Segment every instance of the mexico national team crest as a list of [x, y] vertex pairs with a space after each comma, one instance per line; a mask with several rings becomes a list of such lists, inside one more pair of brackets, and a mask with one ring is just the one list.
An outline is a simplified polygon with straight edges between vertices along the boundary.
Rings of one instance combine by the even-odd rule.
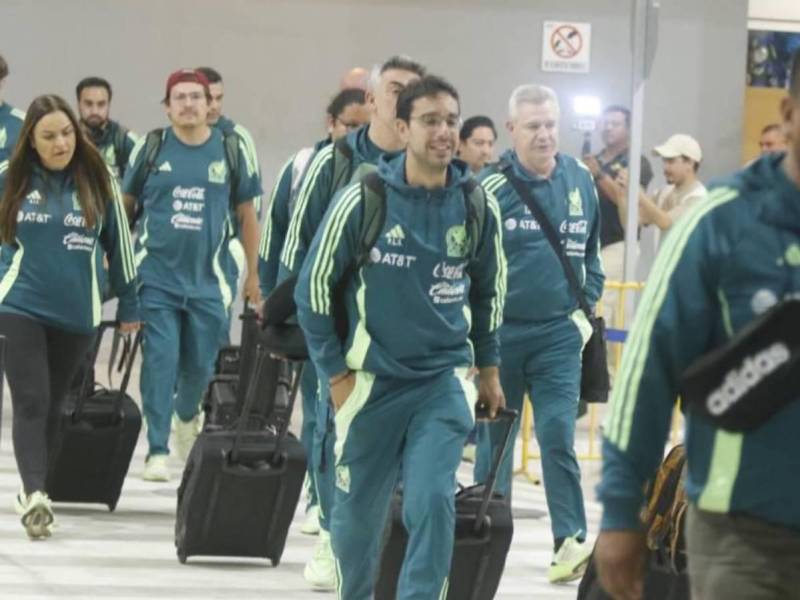
[[116, 165], [116, 154], [115, 149], [113, 145], [109, 145], [104, 149], [102, 153], [105, 161], [108, 165]]
[[6, 128], [2, 127], [1, 129], [0, 127], [0, 148], [4, 148], [6, 146], [8, 137]]
[[81, 206], [78, 197], [77, 192], [73, 192], [72, 195], [72, 210], [75, 211], [79, 211], [81, 210]]
[[447, 230], [446, 234], [447, 256], [453, 258], [464, 258], [467, 254], [467, 233], [464, 225], [455, 225]]
[[226, 165], [224, 160], [210, 163], [208, 169], [208, 176], [209, 182], [213, 183], [224, 184], [226, 175]]
[[568, 196], [569, 207], [569, 216], [583, 216], [583, 210], [581, 194], [579, 189], [575, 188]]

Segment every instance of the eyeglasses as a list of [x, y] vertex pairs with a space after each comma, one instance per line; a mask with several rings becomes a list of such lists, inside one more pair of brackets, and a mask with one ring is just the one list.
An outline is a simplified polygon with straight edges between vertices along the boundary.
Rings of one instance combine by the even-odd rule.
[[421, 123], [424, 128], [431, 131], [437, 131], [444, 122], [448, 130], [459, 130], [463, 122], [460, 116], [452, 115], [445, 117], [434, 114], [426, 114], [418, 117], [411, 117], [411, 120], [415, 120]]

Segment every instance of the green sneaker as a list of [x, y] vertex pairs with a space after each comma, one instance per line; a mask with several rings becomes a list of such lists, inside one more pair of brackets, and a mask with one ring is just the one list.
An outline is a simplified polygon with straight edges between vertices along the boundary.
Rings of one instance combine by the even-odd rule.
[[21, 522], [25, 529], [28, 536], [31, 540], [40, 540], [50, 537], [55, 523], [55, 519], [50, 499], [46, 494], [40, 491], [36, 491], [27, 496], [21, 491], [17, 496], [15, 502], [15, 509], [21, 516]]
[[579, 542], [576, 537], [570, 537], [565, 539], [558, 551], [554, 556], [548, 571], [548, 579], [550, 583], [564, 583], [580, 579], [583, 575], [590, 559], [592, 550], [587, 544]]

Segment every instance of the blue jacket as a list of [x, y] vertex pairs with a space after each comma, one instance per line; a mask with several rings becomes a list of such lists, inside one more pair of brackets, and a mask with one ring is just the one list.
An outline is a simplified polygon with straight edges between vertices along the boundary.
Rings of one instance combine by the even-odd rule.
[[[19, 212], [15, 243], [0, 245], [0, 311], [25, 315], [60, 328], [80, 333], [90, 333], [101, 321], [103, 266], [103, 254], [108, 256], [110, 281], [119, 300], [117, 317], [120, 321], [131, 322], [140, 320], [136, 289], [137, 275], [127, 221], [117, 182], [112, 178], [114, 197], [108, 199], [104, 216], [93, 229], [87, 229], [77, 197], [72, 173], [66, 172], [53, 172], [35, 165], [28, 191]], [[0, 194], [4, 188], [8, 162], [0, 163]]]
[[22, 127], [25, 117], [25, 112], [11, 106], [6, 103], [0, 103], [0, 163], [9, 160], [12, 154]]
[[[570, 315], [578, 308], [578, 300], [572, 291], [560, 262], [534, 217], [495, 164], [482, 171], [479, 177], [485, 190], [496, 196], [500, 207], [504, 229], [503, 244], [508, 266], [508, 292], [505, 305], [504, 330], [518, 324], [545, 321]], [[512, 165], [514, 174], [528, 187], [561, 237], [567, 255], [580, 282], [590, 306], [594, 306], [602, 294], [604, 278], [599, 252], [600, 219], [597, 194], [590, 172], [577, 159], [558, 153], [555, 170], [548, 179], [539, 178], [527, 172], [521, 165], [514, 152], [509, 149], [500, 159]]]
[[[629, 529], [638, 527], [638, 514], [643, 501], [643, 484], [653, 476], [664, 452], [681, 374], [695, 359], [715, 349], [776, 302], [800, 294], [800, 189], [788, 180], [782, 168], [783, 154], [763, 158], [726, 180], [711, 186], [708, 199], [696, 205], [670, 230], [660, 250], [639, 305], [615, 383], [605, 426], [603, 476], [597, 492], [604, 506], [603, 529]], [[794, 402], [757, 430], [744, 434], [727, 433], [701, 417], [687, 416], [686, 438], [688, 461], [687, 494], [703, 510], [721, 513], [744, 513], [800, 531], [800, 402]]]
[[485, 224], [475, 260], [470, 263], [465, 248], [448, 245], [448, 234], [464, 232], [466, 212], [462, 185], [470, 176], [467, 165], [457, 160], [449, 167], [447, 186], [433, 191], [410, 186], [405, 182], [405, 153], [380, 161], [378, 172], [385, 185], [387, 214], [381, 233], [370, 253], [370, 260], [347, 284], [345, 301], [350, 331], [344, 346], [335, 333], [332, 312], [332, 292], [359, 252], [359, 235], [363, 215], [358, 205], [363, 201], [359, 181], [338, 193], [314, 239], [298, 280], [295, 296], [298, 307], [298, 319], [305, 333], [313, 362], [328, 378], [348, 368], [394, 378], [409, 379], [430, 376], [458, 367], [474, 365], [485, 367], [499, 364], [497, 331], [501, 325], [506, 272], [496, 199], [488, 194]]

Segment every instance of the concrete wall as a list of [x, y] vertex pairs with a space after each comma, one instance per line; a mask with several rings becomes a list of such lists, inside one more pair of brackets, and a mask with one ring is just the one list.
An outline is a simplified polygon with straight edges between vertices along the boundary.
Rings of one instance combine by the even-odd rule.
[[[336, 88], [340, 74], [352, 65], [369, 65], [395, 53], [408, 53], [453, 81], [462, 92], [464, 116], [484, 112], [502, 123], [509, 91], [520, 82], [540, 82], [555, 87], [563, 97], [562, 147], [569, 152], [579, 152], [580, 135], [572, 129], [571, 97], [577, 94], [596, 94], [606, 103], [630, 103], [630, 0], [340, 0], [7, 0], [0, 2], [0, 51], [10, 63], [12, 72], [1, 92], [8, 101], [23, 108], [39, 93], [54, 92], [73, 98], [75, 82], [90, 73], [108, 77], [114, 86], [113, 116], [141, 132], [164, 122], [160, 101], [167, 73], [178, 67], [208, 64], [220, 69], [226, 80], [226, 113], [251, 129], [258, 144], [267, 187], [287, 155], [321, 136], [324, 106]], [[746, 51], [747, 0], [662, 0], [659, 51], [647, 90], [644, 142], [647, 149], [678, 130], [696, 135], [708, 156], [703, 172], [705, 179], [738, 167]], [[541, 73], [542, 22], [553, 18], [592, 22], [592, 71], [586, 75]]]

